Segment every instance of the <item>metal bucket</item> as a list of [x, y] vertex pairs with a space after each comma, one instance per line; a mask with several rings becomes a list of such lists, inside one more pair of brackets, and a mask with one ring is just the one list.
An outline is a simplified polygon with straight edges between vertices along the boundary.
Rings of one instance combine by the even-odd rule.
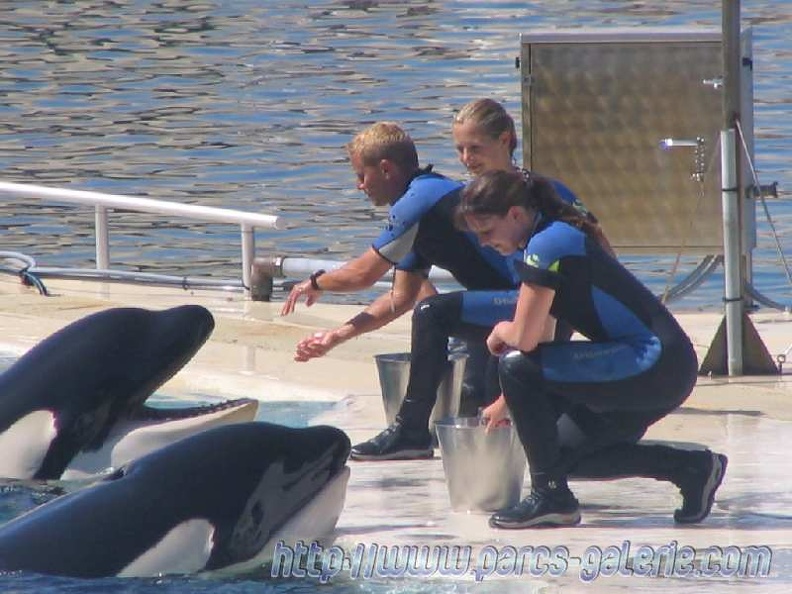
[[476, 418], [459, 417], [440, 420], [435, 424], [451, 506], [454, 511], [494, 511], [515, 505], [520, 499], [526, 465], [525, 454], [516, 431], [511, 425], [494, 428], [487, 432], [485, 426]]
[[[391, 353], [374, 355], [376, 362], [387, 424], [393, 423], [405, 397], [408, 383], [410, 368], [410, 353]], [[467, 354], [453, 354], [449, 356], [447, 369], [438, 388], [436, 402], [429, 421], [428, 428], [432, 432], [436, 421], [448, 417], [453, 417], [458, 414], [462, 385]]]

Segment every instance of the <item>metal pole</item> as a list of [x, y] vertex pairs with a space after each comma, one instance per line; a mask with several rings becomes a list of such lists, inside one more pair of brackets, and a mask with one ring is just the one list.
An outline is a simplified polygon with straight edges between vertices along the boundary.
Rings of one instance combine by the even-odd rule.
[[[753, 173], [751, 164], [755, 162], [754, 147], [754, 123], [753, 62], [753, 32], [749, 29], [740, 32], [740, 59], [741, 63], [740, 74], [740, 132], [745, 143], [744, 147], [738, 135], [737, 149], [739, 156], [742, 160], [741, 178], [744, 182], [743, 193], [747, 187], [754, 185]], [[744, 263], [744, 280], [747, 287], [753, 283], [753, 251], [756, 247], [757, 241], [756, 218], [756, 197], [752, 191], [745, 193], [742, 197], [742, 243]], [[745, 303], [747, 307], [751, 307], [754, 303], [746, 290]]]
[[742, 324], [744, 306], [742, 297], [743, 273], [741, 254], [742, 227], [739, 152], [735, 150], [736, 123], [739, 119], [740, 103], [740, 70], [741, 66], [740, 35], [740, 0], [722, 0], [723, 90], [723, 129], [721, 135], [721, 151], [724, 260], [725, 279], [724, 296], [726, 315], [727, 357], [729, 375], [743, 375], [743, 347]]
[[724, 76], [723, 115], [724, 129], [733, 128], [740, 115], [740, 81], [741, 59], [740, 34], [740, 0], [723, 0], [722, 9], [722, 45]]
[[736, 171], [734, 165], [736, 150], [736, 135], [734, 129], [721, 131], [722, 202], [723, 215], [724, 261], [725, 278], [724, 295], [725, 309], [728, 376], [743, 375], [742, 329], [743, 304], [741, 292], [742, 282], [740, 271], [740, 255], [739, 194]]

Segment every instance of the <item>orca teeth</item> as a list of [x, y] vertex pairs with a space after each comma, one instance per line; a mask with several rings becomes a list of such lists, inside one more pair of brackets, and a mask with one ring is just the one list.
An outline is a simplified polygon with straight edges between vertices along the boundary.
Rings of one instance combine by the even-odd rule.
[[162, 421], [192, 418], [215, 413], [225, 410], [242, 407], [258, 401], [247, 398], [239, 398], [214, 404], [175, 408], [159, 408], [146, 405], [137, 408], [130, 414], [130, 418], [134, 420], [162, 420]]

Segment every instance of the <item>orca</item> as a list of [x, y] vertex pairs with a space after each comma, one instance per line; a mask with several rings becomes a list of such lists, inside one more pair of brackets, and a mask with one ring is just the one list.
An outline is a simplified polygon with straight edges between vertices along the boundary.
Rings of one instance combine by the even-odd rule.
[[[176, 409], [156, 409], [144, 405], [149, 396], [187, 363], [206, 341], [214, 328], [214, 318], [206, 308], [196, 305], [184, 305], [160, 311], [137, 308], [112, 308], [89, 315], [70, 324], [43, 340], [22, 356], [0, 376], [0, 477], [20, 479], [43, 479], [78, 478], [104, 471], [192, 433], [220, 424], [249, 421], [254, 418], [259, 404], [253, 399], [242, 399], [217, 405]], [[66, 472], [73, 462], [75, 466], [71, 473]]]
[[346, 463], [351, 446], [347, 434], [335, 427], [319, 426], [297, 429], [258, 421], [217, 427], [186, 438], [133, 461], [93, 484], [54, 499], [0, 526], [0, 570], [83, 578], [114, 577], [149, 577], [170, 574], [246, 571], [270, 561], [276, 542], [292, 543], [313, 541], [332, 532], [343, 508], [349, 474]]

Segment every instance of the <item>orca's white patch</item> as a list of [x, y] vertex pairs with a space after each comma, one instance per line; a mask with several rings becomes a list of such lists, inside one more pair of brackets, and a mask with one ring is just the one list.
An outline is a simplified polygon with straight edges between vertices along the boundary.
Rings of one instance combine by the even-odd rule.
[[183, 419], [153, 421], [120, 419], [116, 422], [99, 449], [79, 452], [72, 460], [62, 475], [62, 480], [77, 480], [87, 478], [121, 466], [132, 460], [169, 445], [184, 438], [217, 426], [252, 421], [255, 417], [259, 405], [255, 402], [248, 402], [209, 413]]
[[57, 434], [54, 412], [47, 410], [36, 410], [19, 419], [0, 435], [0, 476], [7, 478], [20, 479], [30, 479], [39, 470], [53, 440]]
[[211, 555], [215, 530], [212, 524], [204, 519], [194, 519], [182, 523], [172, 529], [158, 542], [139, 557], [127, 565], [117, 576], [122, 577], [148, 577], [166, 574], [188, 574], [197, 572], [203, 569]]
[[275, 532], [256, 556], [248, 560], [213, 571], [212, 574], [221, 576], [248, 572], [252, 570], [272, 563], [276, 544], [282, 540], [285, 545], [294, 547], [298, 541], [309, 543], [315, 541], [334, 541], [333, 532], [344, 507], [348, 482], [351, 470], [346, 466], [301, 509], [296, 512], [280, 529]]

